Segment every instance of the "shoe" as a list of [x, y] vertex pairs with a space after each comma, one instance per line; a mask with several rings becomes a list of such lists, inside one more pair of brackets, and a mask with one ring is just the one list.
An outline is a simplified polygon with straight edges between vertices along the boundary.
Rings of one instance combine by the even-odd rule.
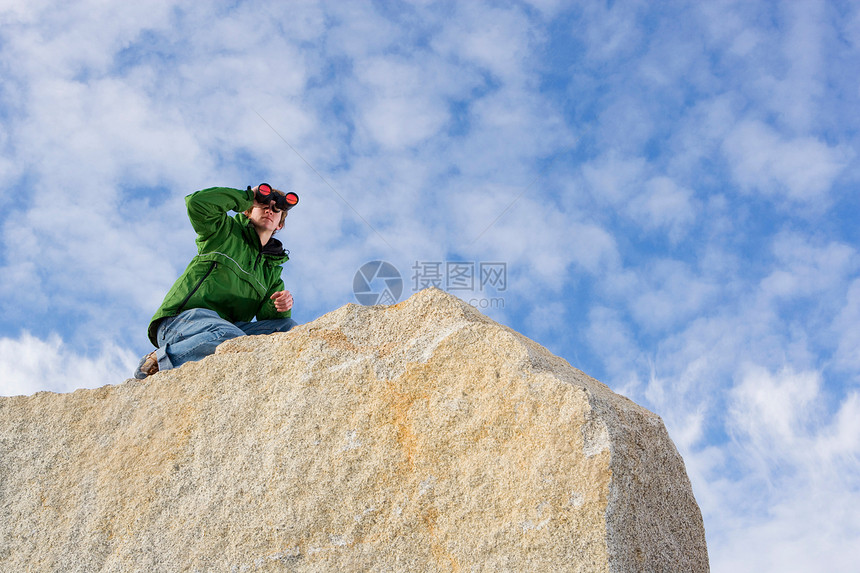
[[137, 379], [143, 379], [157, 372], [158, 372], [158, 363], [155, 350], [142, 358], [133, 376]]

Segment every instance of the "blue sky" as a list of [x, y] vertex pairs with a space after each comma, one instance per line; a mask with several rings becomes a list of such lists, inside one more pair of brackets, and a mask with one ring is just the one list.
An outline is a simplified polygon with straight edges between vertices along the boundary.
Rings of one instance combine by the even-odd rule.
[[266, 181], [302, 197], [279, 236], [293, 255], [283, 275], [296, 300], [295, 317], [303, 323], [354, 300], [353, 278], [368, 261], [388, 261], [402, 273], [405, 297], [412, 294], [416, 265], [504, 263], [506, 284], [450, 291], [661, 416], [684, 458], [704, 517], [713, 571], [839, 571], [855, 567], [860, 538], [860, 235], [858, 230], [860, 13], [856, 3], [815, 1], [593, 2], [200, 2], [0, 2], [0, 396], [121, 383], [148, 349], [145, 324], [195, 251], [182, 197], [209, 185], [243, 187]]

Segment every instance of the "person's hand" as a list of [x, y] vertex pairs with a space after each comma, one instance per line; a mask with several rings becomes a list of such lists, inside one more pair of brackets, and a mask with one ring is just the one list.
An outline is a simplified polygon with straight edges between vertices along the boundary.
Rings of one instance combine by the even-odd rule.
[[274, 293], [270, 298], [274, 301], [275, 309], [279, 312], [285, 312], [293, 307], [293, 299], [292, 295], [289, 291], [285, 290]]
[[276, 206], [276, 201], [273, 199], [267, 199], [263, 197], [255, 197], [254, 201], [254, 205], [259, 207], [264, 210], [271, 208], [274, 213]]

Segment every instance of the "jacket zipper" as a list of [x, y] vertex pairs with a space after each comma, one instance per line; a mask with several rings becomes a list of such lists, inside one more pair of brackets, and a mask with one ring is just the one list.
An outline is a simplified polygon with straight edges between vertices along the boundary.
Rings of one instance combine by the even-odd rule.
[[183, 300], [180, 304], [177, 311], [177, 315], [183, 312], [185, 306], [191, 298], [196, 292], [200, 287], [204, 281], [213, 271], [217, 265], [217, 261], [212, 261], [210, 268], [207, 271], [201, 278], [195, 286]]

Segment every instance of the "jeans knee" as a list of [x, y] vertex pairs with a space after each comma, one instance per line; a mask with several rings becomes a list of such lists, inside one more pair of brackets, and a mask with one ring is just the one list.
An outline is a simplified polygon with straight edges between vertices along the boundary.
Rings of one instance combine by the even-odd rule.
[[222, 318], [215, 312], [208, 309], [190, 309], [176, 316], [164, 320], [158, 330], [158, 344], [174, 343], [206, 334], [205, 338], [219, 337], [225, 340], [244, 334], [235, 325]]
[[185, 337], [167, 345], [166, 350], [174, 364], [179, 365], [189, 361], [196, 361], [213, 354], [218, 346], [225, 341], [242, 335], [241, 331], [237, 333], [233, 330], [224, 327], [212, 326], [200, 331], [193, 335]]

